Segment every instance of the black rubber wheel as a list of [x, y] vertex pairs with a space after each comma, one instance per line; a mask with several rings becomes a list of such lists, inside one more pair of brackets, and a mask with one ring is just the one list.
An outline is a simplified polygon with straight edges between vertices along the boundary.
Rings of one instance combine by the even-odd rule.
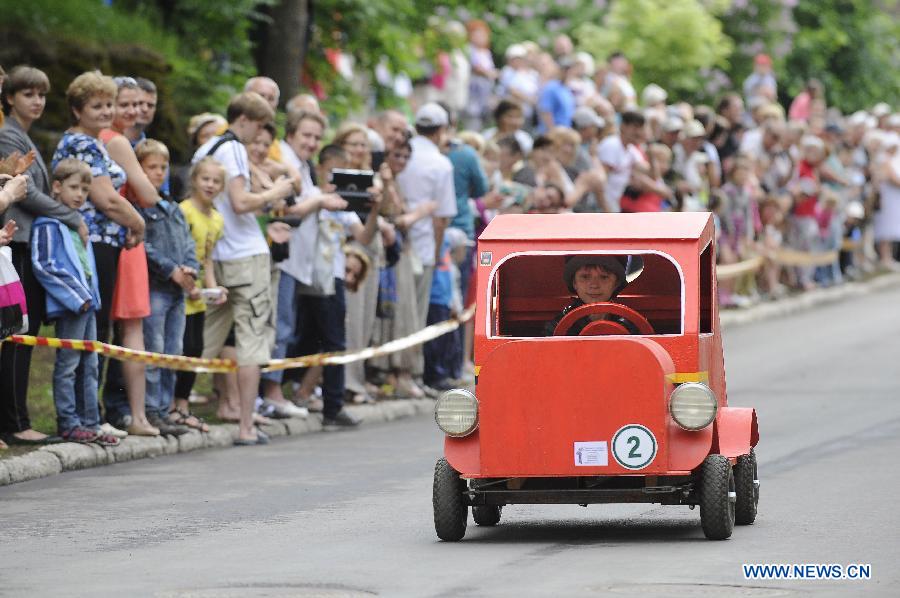
[[735, 490], [736, 494], [735, 511], [735, 524], [740, 525], [748, 525], [753, 523], [757, 515], [759, 498], [758, 469], [755, 453], [752, 448], [749, 454], [738, 457], [734, 470]]
[[472, 511], [473, 519], [476, 524], [480, 526], [494, 526], [498, 524], [501, 518], [501, 506], [485, 505], [480, 506], [473, 506]]
[[464, 500], [464, 494], [467, 489], [466, 483], [443, 457], [437, 461], [434, 472], [433, 493], [433, 506], [435, 531], [440, 539], [446, 541], [457, 541], [462, 539], [465, 534], [467, 523], [468, 508]]
[[721, 455], [710, 455], [704, 461], [701, 467], [699, 489], [700, 516], [702, 528], [707, 539], [714, 540], [723, 540], [729, 538], [732, 534], [735, 521], [735, 482], [731, 465], [727, 458]]

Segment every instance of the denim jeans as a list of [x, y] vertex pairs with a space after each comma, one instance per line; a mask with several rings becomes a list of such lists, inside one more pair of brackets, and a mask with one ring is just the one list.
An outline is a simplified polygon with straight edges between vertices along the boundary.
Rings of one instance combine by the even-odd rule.
[[[99, 429], [100, 422], [98, 400], [98, 357], [96, 353], [84, 352], [68, 349], [58, 349], [56, 355], [53, 377], [53, 395], [57, 414], [58, 432], [64, 433], [80, 426], [94, 430]], [[96, 340], [96, 325], [95, 312], [91, 310], [85, 313], [76, 314], [71, 313], [61, 317], [56, 321], [56, 337], [63, 339]]]
[[[143, 320], [143, 329], [146, 351], [171, 355], [180, 355], [182, 352], [185, 323], [185, 301], [184, 294], [150, 289], [151, 315]], [[157, 415], [164, 418], [168, 415], [173, 401], [176, 375], [175, 371], [148, 365], [146, 369], [146, 411], [148, 415]]]
[[[294, 278], [285, 272], [281, 272], [278, 289], [276, 311], [276, 329], [275, 346], [271, 354], [272, 359], [282, 359], [286, 357], [289, 349], [296, 343], [297, 337], [296, 333], [298, 308], [296, 292], [297, 282]], [[262, 373], [262, 379], [280, 384], [283, 380], [284, 370]]]

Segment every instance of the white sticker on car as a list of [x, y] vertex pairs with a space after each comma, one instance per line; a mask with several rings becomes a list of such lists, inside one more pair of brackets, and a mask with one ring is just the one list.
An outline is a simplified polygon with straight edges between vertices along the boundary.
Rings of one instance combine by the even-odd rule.
[[606, 441], [592, 441], [588, 442], [574, 442], [574, 462], [575, 466], [604, 466], [608, 465], [608, 445]]
[[612, 441], [612, 449], [615, 460], [624, 468], [634, 470], [645, 468], [652, 462], [657, 453], [657, 442], [652, 432], [644, 426], [639, 424], [628, 424], [619, 429], [614, 435]]

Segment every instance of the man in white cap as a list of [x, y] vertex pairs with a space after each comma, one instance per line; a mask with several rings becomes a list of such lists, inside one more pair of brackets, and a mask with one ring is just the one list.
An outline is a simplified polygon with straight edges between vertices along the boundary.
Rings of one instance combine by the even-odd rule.
[[407, 166], [397, 177], [397, 183], [407, 204], [408, 213], [418, 216], [405, 232], [411, 244], [416, 288], [418, 325], [421, 329], [426, 323], [432, 276], [438, 252], [443, 240], [443, 232], [449, 222], [457, 213], [457, 207], [452, 165], [449, 159], [441, 153], [440, 148], [449, 123], [449, 117], [446, 111], [436, 103], [426, 103], [416, 112], [414, 122], [416, 134], [410, 141], [412, 152]]

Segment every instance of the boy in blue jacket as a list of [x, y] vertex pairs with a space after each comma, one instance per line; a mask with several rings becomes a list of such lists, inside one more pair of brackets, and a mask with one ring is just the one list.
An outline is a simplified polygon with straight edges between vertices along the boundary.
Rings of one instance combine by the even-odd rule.
[[[200, 265], [196, 258], [196, 247], [183, 213], [177, 203], [170, 201], [166, 195], [160, 195], [165, 198], [154, 206], [141, 210], [146, 226], [144, 239], [147, 255], [149, 274], [151, 315], [145, 318], [143, 324], [146, 351], [174, 355], [182, 355], [186, 315], [185, 296], [200, 299], [200, 286], [195, 284]], [[146, 372], [146, 410], [148, 419], [152, 425], [164, 430], [186, 426], [205, 431], [209, 430], [208, 426], [187, 411], [173, 411], [176, 371], [147, 365]], [[169, 164], [169, 152], [165, 145], [154, 139], [144, 139], [135, 148], [136, 157], [151, 183], [160, 190], [163, 185]]]
[[[95, 261], [90, 241], [84, 243], [79, 235], [58, 220], [40, 216], [32, 223], [31, 254], [35, 276], [46, 291], [47, 320], [55, 320], [57, 338], [93, 341], [97, 339], [95, 313], [100, 307], [100, 302]], [[57, 415], [59, 433], [65, 440], [82, 443], [93, 442], [111, 447], [119, 443], [118, 438], [101, 432], [98, 399], [98, 359], [96, 353], [78, 351], [71, 349], [58, 349], [56, 355], [53, 377], [53, 394]], [[75, 159], [65, 159], [58, 164], [53, 172], [52, 191], [54, 197], [67, 207], [78, 210], [87, 199], [92, 178], [88, 164]]]

